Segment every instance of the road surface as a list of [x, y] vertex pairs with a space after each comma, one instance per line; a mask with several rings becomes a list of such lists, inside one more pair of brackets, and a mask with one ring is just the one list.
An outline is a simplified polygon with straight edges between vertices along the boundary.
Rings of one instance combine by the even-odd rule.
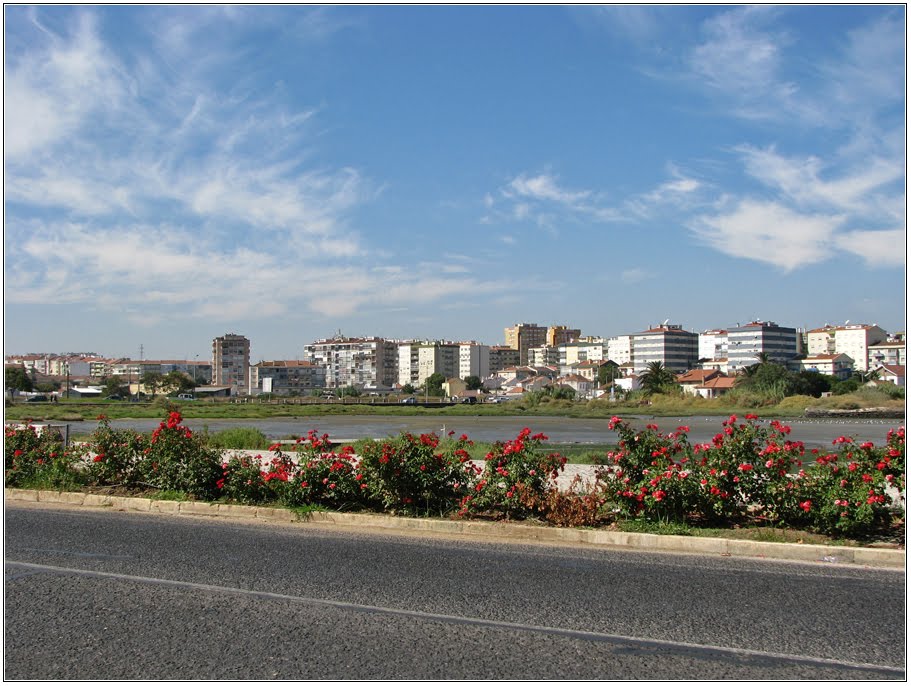
[[283, 525], [9, 503], [5, 514], [5, 680], [355, 679], [584, 680], [778, 680], [905, 679], [905, 572], [846, 567], [570, 547], [515, 545], [332, 529], [303, 524]]

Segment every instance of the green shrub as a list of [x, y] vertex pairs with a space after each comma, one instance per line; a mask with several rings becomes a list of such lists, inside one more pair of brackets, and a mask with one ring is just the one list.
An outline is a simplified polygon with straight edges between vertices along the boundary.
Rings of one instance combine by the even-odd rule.
[[269, 438], [260, 430], [252, 427], [234, 427], [208, 435], [208, 443], [210, 447], [217, 448], [221, 450], [266, 450], [272, 443]]

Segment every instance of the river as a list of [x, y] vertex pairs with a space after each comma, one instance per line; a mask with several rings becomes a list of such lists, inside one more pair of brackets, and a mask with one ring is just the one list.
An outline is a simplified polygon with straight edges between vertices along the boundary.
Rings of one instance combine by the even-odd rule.
[[[254, 427], [275, 440], [302, 437], [312, 428], [336, 441], [386, 437], [408, 431], [416, 434], [426, 432], [466, 434], [473, 440], [482, 442], [513, 439], [526, 425], [535, 433], [542, 432], [548, 436], [551, 443], [583, 444], [615, 444], [618, 436], [608, 428], [609, 419], [572, 418], [539, 416], [489, 417], [475, 416], [441, 417], [415, 416], [368, 416], [340, 415], [305, 418], [245, 419], [187, 419], [183, 423], [196, 432], [207, 429], [211, 434], [235, 427]], [[843, 435], [880, 445], [884, 444], [888, 430], [905, 424], [902, 419], [813, 419], [792, 418], [780, 420], [792, 428], [789, 439], [803, 442], [809, 447], [829, 447], [835, 438]], [[682, 425], [690, 427], [690, 442], [706, 443], [721, 430], [724, 417], [624, 417], [636, 428], [643, 428], [648, 423], [656, 424], [662, 432], [670, 432]], [[142, 432], [149, 432], [159, 425], [159, 420], [147, 419], [111, 420], [112, 428], [128, 428]], [[87, 434], [97, 428], [98, 422], [86, 421], [71, 424], [70, 433]]]

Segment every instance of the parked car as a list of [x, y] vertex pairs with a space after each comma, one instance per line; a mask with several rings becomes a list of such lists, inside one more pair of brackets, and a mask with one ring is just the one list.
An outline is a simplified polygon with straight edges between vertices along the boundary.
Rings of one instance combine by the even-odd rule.
[[123, 397], [119, 394], [115, 393], [106, 397], [106, 399], [111, 400], [120, 401], [118, 400], [123, 400]]
[[44, 395], [37, 395], [26, 398], [26, 402], [45, 402], [49, 399]]
[[401, 401], [402, 404], [415, 404], [417, 403], [417, 399], [413, 397], [408, 397], [410, 398], [406, 398]]
[[176, 397], [180, 400], [186, 400], [191, 401], [196, 399], [194, 395], [190, 393], [181, 393]]
[[473, 396], [469, 396], [461, 399], [461, 403], [466, 404], [473, 404], [477, 403], [477, 397]]

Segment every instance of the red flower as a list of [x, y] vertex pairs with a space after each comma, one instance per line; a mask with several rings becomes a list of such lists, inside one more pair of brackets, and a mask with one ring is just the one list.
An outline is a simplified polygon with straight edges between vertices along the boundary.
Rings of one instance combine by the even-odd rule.
[[811, 501], [807, 500], [799, 504], [799, 506], [807, 512], [809, 512], [811, 508], [812, 504]]
[[662, 490], [657, 490], [652, 493], [653, 498], [657, 501], [661, 501], [666, 496], [666, 492]]

